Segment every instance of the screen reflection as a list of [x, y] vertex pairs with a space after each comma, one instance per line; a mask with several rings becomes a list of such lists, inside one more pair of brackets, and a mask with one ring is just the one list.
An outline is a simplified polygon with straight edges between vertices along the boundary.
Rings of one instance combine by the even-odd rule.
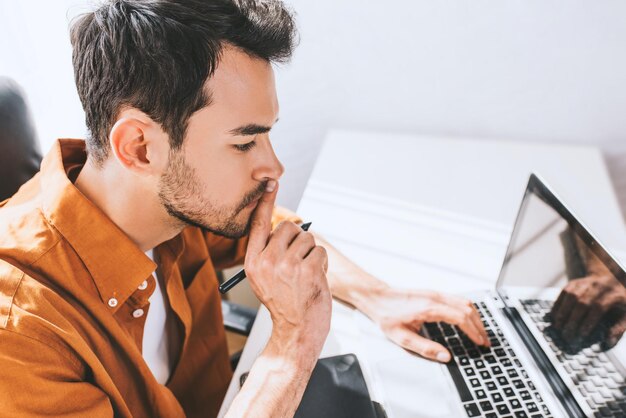
[[510, 303], [526, 311], [549, 341], [565, 353], [574, 354], [588, 348], [598, 351], [609, 351], [620, 342], [626, 328], [626, 289], [623, 272], [586, 231], [558, 203], [529, 191], [524, 199], [498, 283], [498, 291], [508, 299]]

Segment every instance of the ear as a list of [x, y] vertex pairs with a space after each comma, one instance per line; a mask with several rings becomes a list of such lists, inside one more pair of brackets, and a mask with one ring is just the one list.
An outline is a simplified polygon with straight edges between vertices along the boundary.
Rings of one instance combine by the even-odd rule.
[[109, 134], [109, 141], [113, 154], [120, 165], [138, 175], [143, 176], [148, 176], [159, 174], [167, 162], [169, 148], [167, 137], [158, 124], [145, 114], [137, 109], [125, 109], [120, 112], [117, 120]]

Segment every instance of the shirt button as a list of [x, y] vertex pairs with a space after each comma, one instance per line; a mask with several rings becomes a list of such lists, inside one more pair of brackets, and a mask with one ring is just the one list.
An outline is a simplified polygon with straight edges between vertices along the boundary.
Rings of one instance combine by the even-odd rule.
[[117, 306], [118, 302], [116, 298], [110, 298], [108, 301], [108, 305], [113, 308]]
[[144, 310], [142, 309], [136, 309], [132, 314], [134, 318], [139, 318], [144, 315]]
[[147, 280], [145, 280], [138, 286], [138, 290], [144, 290], [148, 287], [148, 283]]

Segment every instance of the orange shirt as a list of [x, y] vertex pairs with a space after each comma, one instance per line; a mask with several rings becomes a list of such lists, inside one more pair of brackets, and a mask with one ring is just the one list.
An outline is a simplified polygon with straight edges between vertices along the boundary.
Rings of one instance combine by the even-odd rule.
[[[187, 228], [179, 235], [155, 248], [154, 253], [169, 304], [168, 321], [173, 372], [165, 386], [157, 382], [142, 357], [142, 341], [146, 314], [136, 318], [132, 313], [139, 309], [149, 312], [148, 298], [156, 287], [152, 273], [157, 266], [101, 211], [80, 193], [72, 183], [86, 159], [84, 142], [80, 140], [59, 140], [43, 160], [40, 172], [8, 200], [0, 204], [0, 415], [15, 417], [43, 416], [84, 417], [205, 417], [216, 416], [232, 375], [224, 332], [216, 271], [242, 262], [245, 254], [246, 239], [234, 240], [223, 238], [194, 227]], [[274, 214], [274, 222], [291, 216]]]

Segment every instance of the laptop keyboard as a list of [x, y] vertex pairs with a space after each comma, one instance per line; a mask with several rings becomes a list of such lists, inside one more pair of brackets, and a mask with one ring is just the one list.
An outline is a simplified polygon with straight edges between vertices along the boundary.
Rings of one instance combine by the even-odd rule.
[[543, 300], [530, 299], [521, 301], [523, 307], [535, 323], [539, 330], [543, 332], [545, 338], [551, 348], [592, 410], [595, 417], [626, 417], [626, 384], [625, 379], [610, 359], [600, 348], [599, 344], [594, 344], [574, 354], [570, 354], [561, 350], [562, 345], [557, 335], [550, 331], [548, 316], [551, 310], [552, 302]]
[[491, 313], [483, 302], [475, 304], [491, 341], [491, 348], [477, 346], [458, 328], [442, 322], [424, 324], [429, 337], [449, 348], [454, 357], [447, 365], [459, 393], [467, 416], [472, 417], [482, 416], [488, 418], [502, 417], [529, 418], [551, 417], [551, 414], [524, 368], [493, 318]]

